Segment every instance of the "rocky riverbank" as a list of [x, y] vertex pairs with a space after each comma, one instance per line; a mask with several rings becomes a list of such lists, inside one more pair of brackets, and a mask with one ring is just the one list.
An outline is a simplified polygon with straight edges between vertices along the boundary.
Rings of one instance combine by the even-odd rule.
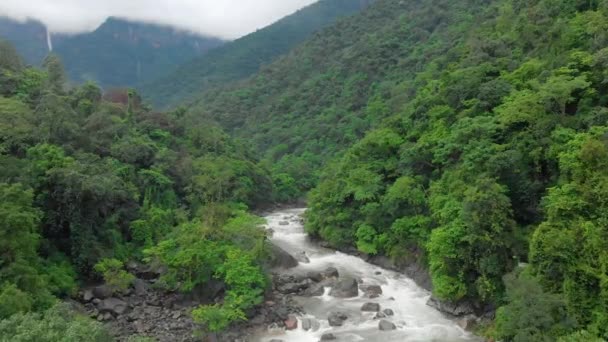
[[[272, 285], [267, 292], [263, 304], [248, 312], [249, 321], [234, 324], [228, 331], [218, 334], [205, 335], [191, 317], [192, 310], [201, 305], [221, 302], [225, 289], [224, 284], [212, 281], [204, 287], [198, 288], [187, 294], [164, 290], [157, 285], [163, 272], [163, 268], [155, 268], [131, 262], [127, 270], [136, 277], [129, 289], [123, 292], [114, 292], [106, 283], [85, 287], [76, 298], [81, 305], [81, 310], [92, 318], [104, 323], [117, 341], [126, 341], [134, 336], [149, 337], [161, 342], [177, 341], [186, 342], [194, 341], [249, 342], [254, 331], [268, 327], [280, 330], [288, 328], [296, 315], [302, 314], [302, 309], [292, 300], [292, 291], [284, 291], [285, 281], [280, 272], [271, 274]], [[299, 262], [278, 247], [272, 247], [273, 255], [269, 267], [281, 269], [296, 266]]]

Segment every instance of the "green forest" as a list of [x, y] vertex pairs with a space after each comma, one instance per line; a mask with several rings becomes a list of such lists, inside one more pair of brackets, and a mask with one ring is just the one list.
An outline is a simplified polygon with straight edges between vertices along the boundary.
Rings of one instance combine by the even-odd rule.
[[110, 337], [100, 324], [75, 315], [58, 300], [73, 295], [83, 281], [102, 278], [118, 291], [129, 286], [133, 277], [123, 269], [127, 260], [143, 260], [159, 262], [169, 267], [162, 279], [165, 288], [187, 291], [212, 279], [223, 280], [229, 288], [222, 306], [201, 307], [193, 313], [198, 320], [217, 330], [222, 329], [231, 321], [245, 318], [244, 310], [261, 302], [267, 280], [260, 266], [266, 256], [265, 235], [259, 218], [248, 213], [248, 209], [272, 201], [273, 187], [269, 172], [260, 165], [246, 145], [230, 138], [217, 126], [179, 110], [163, 113], [151, 111], [134, 91], [103, 92], [91, 82], [68, 90], [62, 65], [56, 56], [50, 54], [45, 60], [43, 69], [27, 68], [10, 44], [1, 42], [0, 50], [0, 341], [109, 341]]
[[[261, 220], [250, 212], [262, 205], [308, 199], [304, 225], [311, 236], [339, 249], [355, 248], [362, 254], [386, 256], [399, 265], [420, 264], [430, 273], [435, 298], [450, 303], [471, 303], [477, 310], [496, 312], [476, 333], [492, 341], [521, 342], [575, 342], [608, 340], [608, 0], [376, 0], [361, 12], [311, 34], [309, 38], [251, 76], [253, 69], [237, 63], [221, 64], [220, 75], [187, 63], [179, 73], [209, 77], [211, 85], [175, 85], [177, 99], [195, 99], [163, 114], [152, 109], [136, 91], [104, 91], [91, 83], [68, 89], [60, 60], [48, 55], [42, 69], [27, 67], [7, 42], [0, 45], [0, 336], [12, 336], [7, 341], [30, 341], [32, 336], [46, 336], [53, 342], [59, 331], [69, 331], [74, 340], [106, 341], [110, 337], [98, 323], [70, 314], [59, 299], [68, 297], [87, 279], [103, 279], [121, 289], [131, 282], [124, 263], [132, 259], [159, 262], [168, 267], [162, 286], [186, 292], [215, 278], [226, 282], [228, 290], [223, 304], [198, 307], [192, 316], [209, 330], [220, 331], [235, 321], [247, 319], [247, 309], [260, 304], [269, 280], [262, 265], [268, 254]], [[179, 105], [179, 100], [169, 99], [174, 82], [146, 94], [153, 103]]]

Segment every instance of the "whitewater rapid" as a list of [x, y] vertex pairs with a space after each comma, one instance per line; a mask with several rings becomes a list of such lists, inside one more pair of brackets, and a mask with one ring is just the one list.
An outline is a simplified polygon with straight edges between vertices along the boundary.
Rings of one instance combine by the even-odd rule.
[[[328, 289], [321, 297], [296, 297], [297, 302], [304, 308], [306, 315], [299, 317], [298, 329], [278, 334], [264, 332], [255, 339], [260, 342], [268, 342], [274, 339], [289, 342], [318, 342], [324, 333], [333, 333], [339, 342], [369, 341], [374, 342], [422, 342], [435, 341], [439, 342], [480, 341], [476, 337], [460, 328], [457, 324], [426, 304], [431, 294], [417, 285], [412, 280], [401, 274], [368, 263], [360, 258], [320, 247], [309, 241], [299, 218], [306, 209], [290, 209], [275, 212], [266, 216], [267, 228], [273, 231], [271, 241], [293, 255], [305, 252], [311, 263], [300, 263], [297, 267], [285, 273], [301, 274], [311, 271], [321, 271], [329, 267], [337, 268], [341, 276], [350, 276], [367, 285], [381, 285], [383, 293], [379, 298], [371, 299], [362, 297], [363, 292], [359, 291], [359, 297], [347, 299], [335, 298], [328, 295]], [[379, 303], [382, 309], [392, 309], [395, 315], [386, 319], [397, 325], [397, 329], [392, 331], [379, 331], [378, 320], [373, 319], [375, 313], [361, 311], [361, 306], [367, 302]], [[329, 312], [338, 311], [347, 313], [349, 317], [342, 327], [330, 327], [327, 320]], [[301, 327], [301, 318], [314, 318], [320, 323], [320, 329], [316, 331], [304, 331]]]

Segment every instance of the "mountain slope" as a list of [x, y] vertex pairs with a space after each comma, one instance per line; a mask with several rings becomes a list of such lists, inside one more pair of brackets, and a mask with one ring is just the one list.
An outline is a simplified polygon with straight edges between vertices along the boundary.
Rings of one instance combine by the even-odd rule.
[[339, 248], [355, 247], [364, 254], [388, 256], [400, 266], [417, 262], [429, 268], [435, 297], [458, 304], [467, 301], [468, 313], [497, 318], [481, 329], [495, 341], [601, 341], [608, 338], [608, 273], [608, 173], [608, 1], [554, 0], [444, 0], [422, 1], [380, 0], [359, 15], [330, 26], [243, 83], [206, 93], [190, 112], [215, 119], [236, 136], [252, 140], [274, 166], [275, 184], [297, 182], [301, 190], [315, 183], [319, 168], [324, 168], [317, 186], [310, 195], [306, 230]]
[[[132, 86], [161, 76], [183, 63], [201, 55], [224, 43], [219, 39], [174, 30], [168, 27], [150, 24], [136, 23], [114, 18], [110, 18], [93, 32], [75, 35], [52, 34], [53, 51], [61, 57], [69, 77], [74, 82], [80, 83], [87, 80], [93, 80], [105, 87], [118, 86]], [[0, 36], [14, 43], [17, 49], [30, 64], [39, 65], [48, 52], [46, 29], [42, 24], [34, 21], [19, 23], [6, 19], [0, 19]]]
[[44, 58], [48, 54], [47, 35], [46, 28], [42, 23], [35, 21], [28, 21], [24, 23], [11, 20], [0, 16], [0, 37], [10, 41], [27, 63], [34, 65], [39, 65]]
[[[472, 24], [465, 6], [449, 14], [444, 6], [438, 6], [432, 15], [426, 7], [420, 9], [416, 2], [379, 1], [360, 14], [342, 21], [320, 32], [276, 62], [264, 68], [252, 78], [240, 84], [206, 92], [192, 110], [218, 121], [235, 135], [248, 138], [275, 163], [275, 167], [296, 179], [300, 188], [304, 191], [314, 185], [318, 168], [336, 154], [362, 137], [365, 132], [398, 109], [412, 95], [406, 91], [415, 74], [429, 58], [442, 56], [452, 46], [465, 38], [464, 33]], [[462, 22], [457, 30], [446, 30], [447, 26], [457, 21]]]
[[347, 16], [357, 12], [366, 7], [370, 0], [321, 0], [271, 25], [212, 51], [206, 55], [181, 66], [177, 71], [159, 79], [141, 86], [141, 91], [148, 100], [160, 107], [174, 106], [198, 97], [202, 92], [215, 86], [242, 79], [258, 71], [260, 67], [271, 62], [307, 38], [314, 32], [335, 22], [338, 18]]

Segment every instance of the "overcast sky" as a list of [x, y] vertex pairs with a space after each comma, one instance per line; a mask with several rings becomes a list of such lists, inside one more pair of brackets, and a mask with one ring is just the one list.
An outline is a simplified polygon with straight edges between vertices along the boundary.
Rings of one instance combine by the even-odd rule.
[[91, 31], [98, 27], [107, 17], [114, 16], [126, 19], [166, 24], [204, 34], [230, 39], [239, 37], [263, 27], [317, 0], [0, 0], [0, 14], [20, 20], [31, 18], [42, 21], [52, 32], [73, 33]]

